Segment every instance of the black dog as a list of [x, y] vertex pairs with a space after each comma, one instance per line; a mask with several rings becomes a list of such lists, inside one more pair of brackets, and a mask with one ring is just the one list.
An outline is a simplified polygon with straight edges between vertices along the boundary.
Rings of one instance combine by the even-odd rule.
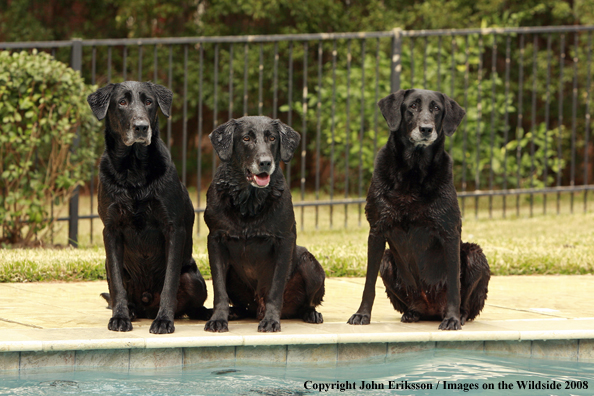
[[303, 247], [296, 246], [296, 225], [290, 192], [280, 168], [280, 161], [289, 162], [300, 140], [300, 135], [282, 122], [265, 117], [244, 117], [237, 120], [232, 119], [214, 130], [209, 137], [222, 162], [216, 173], [207, 193], [207, 204], [204, 217], [210, 231], [208, 238], [208, 249], [214, 289], [214, 310], [211, 320], [206, 323], [205, 330], [215, 332], [228, 332], [229, 303], [233, 304], [235, 314], [259, 318], [258, 332], [280, 332], [280, 318], [301, 318], [308, 323], [323, 323], [322, 315], [314, 309], [321, 303], [324, 292], [324, 271], [314, 256]]
[[207, 311], [203, 306], [207, 294], [205, 283], [192, 256], [192, 230], [194, 219], [194, 210], [187, 191], [180, 181], [167, 148], [159, 137], [157, 107], [169, 118], [173, 92], [159, 85], [131, 81], [118, 84], [110, 84], [88, 96], [88, 102], [98, 120], [106, 118], [105, 149], [100, 162], [100, 183], [98, 191], [98, 212], [104, 224], [104, 238], [109, 296], [105, 296], [112, 307], [113, 313], [107, 328], [116, 331], [132, 331], [131, 318], [155, 318], [150, 328], [151, 333], [172, 333], [174, 329], [174, 318], [186, 314], [191, 318], [206, 319]]
[[[362, 302], [358, 311], [349, 319], [348, 324], [369, 324], [375, 293], [375, 284], [379, 270], [391, 301], [396, 310], [403, 313], [401, 322], [415, 322], [421, 320], [442, 320], [439, 330], [459, 330], [465, 321], [474, 319], [483, 308], [490, 274], [488, 263], [479, 246], [461, 242], [461, 218], [452, 173], [452, 159], [444, 149], [445, 136], [452, 136], [466, 112], [453, 100], [439, 92], [412, 89], [398, 91], [381, 100], [378, 104], [391, 132], [388, 142], [378, 153], [370, 187], [367, 196], [366, 215], [371, 227], [368, 242], [368, 267]], [[386, 241], [390, 248], [385, 250]]]

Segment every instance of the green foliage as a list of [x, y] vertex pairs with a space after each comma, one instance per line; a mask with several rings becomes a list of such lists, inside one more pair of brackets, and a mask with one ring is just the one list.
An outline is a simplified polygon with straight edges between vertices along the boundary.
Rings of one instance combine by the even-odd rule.
[[[49, 213], [51, 202], [58, 205], [68, 199], [74, 188], [81, 183], [95, 163], [100, 135], [99, 124], [92, 115], [86, 101], [87, 96], [94, 88], [86, 85], [78, 73], [44, 53], [18, 53], [0, 52], [0, 119], [2, 126], [0, 137], [0, 217], [2, 224], [4, 241], [13, 244], [30, 245], [42, 239], [44, 233], [57, 217], [57, 213]], [[77, 131], [80, 131], [80, 138], [77, 142]], [[72, 152], [73, 144], [77, 148]]]

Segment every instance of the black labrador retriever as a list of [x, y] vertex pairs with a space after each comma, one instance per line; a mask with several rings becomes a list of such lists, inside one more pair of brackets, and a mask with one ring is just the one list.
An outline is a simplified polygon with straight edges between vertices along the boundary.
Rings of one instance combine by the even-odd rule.
[[260, 320], [258, 332], [280, 332], [280, 318], [300, 318], [309, 323], [322, 323], [323, 317], [314, 308], [321, 303], [324, 293], [324, 271], [316, 259], [306, 248], [296, 245], [296, 226], [291, 196], [280, 166], [280, 160], [289, 163], [300, 140], [300, 135], [281, 121], [260, 116], [233, 119], [215, 129], [209, 136], [214, 149], [222, 161], [207, 192], [207, 204], [204, 217], [210, 231], [208, 237], [208, 250], [214, 290], [214, 309], [212, 317], [205, 325], [205, 330], [213, 332], [228, 332], [229, 304], [233, 304], [233, 313], [245, 317], [254, 317]]
[[207, 319], [208, 311], [202, 306], [207, 296], [205, 283], [192, 256], [192, 230], [195, 212], [187, 191], [180, 181], [168, 150], [159, 136], [158, 109], [168, 118], [172, 101], [172, 92], [162, 86], [146, 82], [127, 81], [119, 84], [110, 84], [89, 95], [88, 102], [98, 120], [105, 118], [105, 149], [100, 162], [100, 182], [98, 190], [98, 212], [104, 224], [104, 238], [109, 295], [104, 295], [110, 304], [113, 313], [108, 325], [110, 331], [132, 331], [131, 318], [155, 318], [150, 328], [151, 333], [164, 334], [174, 332], [174, 318], [187, 314], [190, 318]]
[[[368, 267], [362, 301], [358, 311], [348, 320], [348, 324], [369, 324], [375, 293], [375, 285], [379, 270], [394, 309], [402, 313], [401, 322], [415, 322], [421, 320], [441, 320], [440, 330], [459, 330], [464, 323], [475, 318], [484, 307], [491, 270], [479, 245], [461, 242], [461, 217], [452, 175], [452, 159], [444, 149], [445, 136], [452, 136], [466, 112], [453, 100], [442, 93], [424, 90], [410, 89], [396, 92], [379, 101], [379, 106], [391, 132], [387, 144], [378, 153], [370, 187], [367, 195], [366, 214], [370, 227], [368, 242]], [[384, 249], [387, 241], [390, 249]]]

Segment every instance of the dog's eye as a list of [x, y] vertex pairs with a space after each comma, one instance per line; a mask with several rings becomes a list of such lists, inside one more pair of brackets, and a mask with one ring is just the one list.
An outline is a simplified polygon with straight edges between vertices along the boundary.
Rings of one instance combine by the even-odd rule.
[[276, 138], [274, 136], [270, 136], [269, 139], [271, 141], [275, 141]]
[[416, 110], [418, 106], [417, 105], [416, 103], [412, 103], [410, 106], [411, 109]]
[[145, 101], [145, 105], [148, 106], [150, 106], [152, 104], [152, 100], [148, 99]]
[[119, 105], [123, 106], [127, 105], [127, 101], [123, 99], [119, 101]]
[[244, 136], [243, 139], [243, 141], [250, 141], [250, 137], [248, 136]]
[[437, 106], [435, 106], [434, 105], [433, 110], [437, 112], [438, 111], [441, 109]]

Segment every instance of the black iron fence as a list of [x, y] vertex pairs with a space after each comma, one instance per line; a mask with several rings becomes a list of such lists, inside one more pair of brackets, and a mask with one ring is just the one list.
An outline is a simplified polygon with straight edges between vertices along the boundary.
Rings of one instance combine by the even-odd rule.
[[[350, 205], [357, 205], [359, 222], [376, 151], [387, 141], [388, 131], [375, 103], [390, 92], [413, 87], [444, 91], [467, 110], [467, 116], [446, 146], [454, 160], [455, 181], [463, 212], [467, 212], [468, 200], [472, 201], [477, 216], [482, 197], [490, 217], [496, 208], [504, 217], [508, 213], [518, 215], [525, 205], [531, 216], [538, 204], [546, 214], [548, 195], [552, 195], [559, 213], [562, 193], [568, 193], [570, 211], [574, 212], [574, 195], [583, 196], [583, 211], [587, 210], [588, 191], [592, 189], [590, 121], [592, 26], [417, 31], [394, 30], [382, 32], [147, 39], [77, 40], [53, 42], [0, 43], [0, 49], [50, 51], [55, 58], [71, 64], [89, 83], [101, 85], [130, 79], [149, 80], [169, 87], [175, 92], [173, 117], [163, 121], [162, 135], [171, 151], [183, 183], [196, 189], [195, 200], [197, 217], [204, 211], [204, 192], [218, 163], [207, 136], [213, 128], [229, 119], [249, 115], [267, 115], [291, 125], [302, 134], [300, 153], [283, 169], [293, 190], [293, 199], [302, 228], [305, 207], [315, 206], [315, 228], [319, 226], [318, 208], [328, 207], [327, 221], [331, 227], [339, 221], [347, 228]], [[97, 217], [94, 200], [97, 174], [89, 175], [90, 215], [78, 215], [78, 191], [70, 201], [68, 217], [58, 219], [69, 222], [69, 242], [78, 245], [78, 220], [94, 221]], [[344, 218], [338, 220], [334, 207], [344, 207]]]

